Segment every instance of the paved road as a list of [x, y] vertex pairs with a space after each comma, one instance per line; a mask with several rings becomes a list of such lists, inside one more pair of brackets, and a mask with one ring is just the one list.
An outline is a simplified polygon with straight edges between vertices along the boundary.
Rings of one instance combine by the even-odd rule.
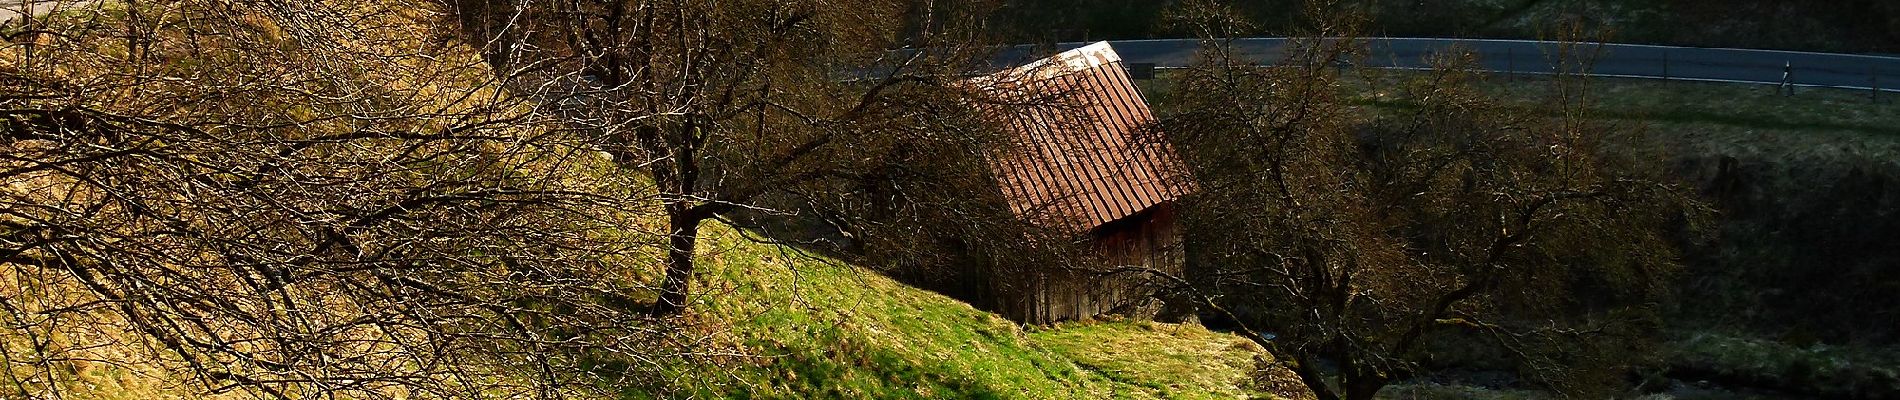
[[[1844, 88], [1866, 90], [1877, 86], [1884, 91], [1900, 92], [1900, 57], [1720, 48], [1702, 48], [1604, 43], [1595, 64], [1583, 73], [1598, 76], [1770, 84], [1782, 83], [1784, 65], [1792, 67], [1792, 83], [1802, 86]], [[1426, 55], [1460, 45], [1479, 53], [1483, 69], [1495, 72], [1549, 74], [1556, 70], [1549, 56], [1558, 47], [1554, 41], [1401, 38], [1370, 38], [1370, 54], [1365, 63], [1372, 67], [1413, 69], [1427, 67]], [[1128, 63], [1152, 63], [1161, 68], [1186, 67], [1199, 45], [1195, 39], [1110, 41], [1111, 45]], [[1237, 51], [1264, 63], [1279, 61], [1288, 40], [1284, 38], [1249, 38], [1236, 40]], [[1087, 43], [1064, 43], [1057, 47], [1067, 50]]]

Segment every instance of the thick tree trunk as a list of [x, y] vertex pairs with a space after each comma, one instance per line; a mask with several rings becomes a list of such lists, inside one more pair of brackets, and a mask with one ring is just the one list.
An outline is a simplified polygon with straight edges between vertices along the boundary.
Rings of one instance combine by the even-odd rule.
[[661, 286], [661, 295], [650, 310], [653, 316], [668, 316], [676, 314], [687, 306], [689, 299], [690, 282], [694, 268], [694, 259], [698, 227], [704, 218], [693, 213], [689, 208], [682, 205], [668, 205], [667, 210], [669, 217], [669, 244], [667, 257], [664, 263], [665, 276]]
[[1358, 380], [1350, 382], [1346, 382], [1344, 390], [1346, 400], [1372, 400], [1377, 393], [1382, 390], [1383, 387], [1387, 385], [1387, 381], [1383, 379], [1374, 379], [1362, 378]]
[[1317, 400], [1341, 400], [1340, 396], [1334, 391], [1327, 381], [1324, 373], [1320, 372], [1308, 358], [1301, 358], [1294, 366], [1293, 371], [1314, 394]]
[[[1360, 364], [1362, 360], [1348, 356], [1348, 352], [1341, 350], [1336, 353], [1334, 357], [1343, 361], [1340, 377], [1339, 390], [1345, 400], [1371, 400], [1390, 380], [1387, 375], [1375, 370], [1365, 368]], [[1345, 347], [1344, 341], [1334, 344], [1341, 348]]]

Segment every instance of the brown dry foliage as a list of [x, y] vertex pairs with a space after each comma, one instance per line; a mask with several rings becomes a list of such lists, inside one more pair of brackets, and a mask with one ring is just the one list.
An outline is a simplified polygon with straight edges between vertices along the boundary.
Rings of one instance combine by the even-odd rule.
[[[1611, 155], [1603, 144], [1642, 132], [1632, 127], [1603, 125], [1583, 115], [1588, 86], [1574, 77], [1559, 78], [1539, 110], [1513, 109], [1472, 90], [1474, 58], [1454, 51], [1434, 57], [1437, 69], [1399, 87], [1374, 89], [1417, 107], [1400, 116], [1380, 116], [1352, 105], [1347, 80], [1369, 72], [1346, 67], [1362, 47], [1352, 33], [1361, 22], [1318, 1], [1308, 11], [1318, 23], [1307, 39], [1294, 42], [1281, 66], [1252, 65], [1232, 54], [1218, 39], [1207, 39], [1198, 64], [1182, 73], [1161, 130], [1181, 144], [1205, 190], [1188, 206], [1198, 268], [1189, 277], [1216, 308], [1249, 328], [1283, 365], [1300, 375], [1321, 399], [1369, 398], [1390, 382], [1417, 375], [1442, 356], [1433, 351], [1491, 351], [1515, 362], [1524, 377], [1568, 393], [1599, 393], [1620, 386], [1625, 368], [1644, 359], [1640, 348], [1654, 322], [1654, 306], [1679, 268], [1675, 239], [1701, 212], [1681, 187], [1655, 174], [1655, 166]], [[1234, 37], [1243, 26], [1215, 5], [1202, 4], [1201, 12], [1182, 14], [1211, 37]], [[1573, 64], [1588, 61], [1580, 46], [1552, 56]], [[1482, 343], [1446, 348], [1445, 343]]]

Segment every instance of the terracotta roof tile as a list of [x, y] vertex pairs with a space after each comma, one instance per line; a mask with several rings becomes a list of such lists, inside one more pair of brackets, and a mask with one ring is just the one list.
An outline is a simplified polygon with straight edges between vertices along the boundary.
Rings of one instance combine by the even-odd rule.
[[991, 167], [1013, 212], [1030, 221], [1080, 233], [1137, 213], [1190, 192], [1193, 186], [1173, 149], [1166, 144], [1135, 139], [1134, 133], [1155, 121], [1151, 111], [1125, 71], [1118, 55], [1105, 43], [1096, 43], [1012, 69], [970, 80], [1007, 101], [985, 107], [985, 113], [1011, 133], [1014, 143], [991, 157]]

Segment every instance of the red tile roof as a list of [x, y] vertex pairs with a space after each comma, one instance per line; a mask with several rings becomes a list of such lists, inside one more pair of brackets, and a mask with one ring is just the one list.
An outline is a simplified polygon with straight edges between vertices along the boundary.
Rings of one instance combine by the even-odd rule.
[[1158, 204], [1175, 200], [1193, 189], [1173, 148], [1159, 141], [1137, 139], [1134, 134], [1154, 122], [1153, 114], [1123, 68], [1120, 57], [1104, 42], [1065, 52], [1021, 67], [970, 80], [1004, 100], [983, 109], [992, 120], [1003, 124], [1013, 140], [1010, 146], [991, 157], [991, 167], [1014, 214], [1029, 221], [1078, 233], [1133, 215]]

